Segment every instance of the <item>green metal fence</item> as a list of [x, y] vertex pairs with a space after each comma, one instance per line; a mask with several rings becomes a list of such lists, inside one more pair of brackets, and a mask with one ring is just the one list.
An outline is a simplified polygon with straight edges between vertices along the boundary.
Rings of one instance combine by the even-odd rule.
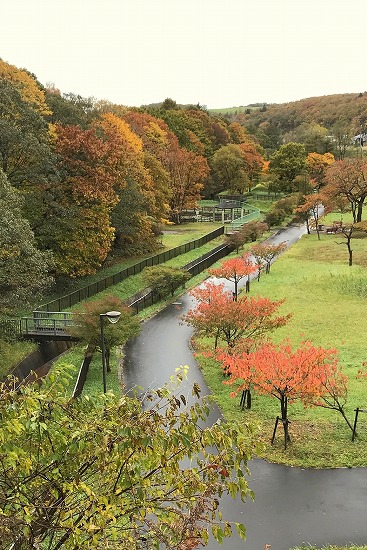
[[259, 218], [261, 214], [259, 209], [256, 209], [250, 205], [244, 204], [245, 211], [248, 207], [248, 214], [245, 215], [233, 221], [225, 226], [225, 232], [227, 233], [231, 231], [239, 229], [241, 226], [248, 222]]
[[115, 274], [104, 278], [45, 304], [40, 305], [37, 309], [43, 311], [64, 311], [86, 299], [91, 297], [106, 289], [119, 283], [128, 277], [140, 273], [146, 267], [160, 264], [178, 256], [200, 247], [214, 239], [224, 234], [224, 227], [222, 226], [200, 238], [145, 259]]

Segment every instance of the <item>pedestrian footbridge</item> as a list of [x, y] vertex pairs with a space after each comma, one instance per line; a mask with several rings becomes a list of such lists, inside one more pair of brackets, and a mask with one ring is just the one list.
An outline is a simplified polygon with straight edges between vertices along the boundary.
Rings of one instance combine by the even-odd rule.
[[77, 338], [70, 335], [68, 331], [69, 327], [74, 325], [74, 314], [69, 312], [34, 311], [32, 316], [9, 320], [7, 326], [2, 326], [3, 332], [11, 331], [17, 334], [21, 338], [34, 340], [40, 342], [54, 340], [77, 340]]

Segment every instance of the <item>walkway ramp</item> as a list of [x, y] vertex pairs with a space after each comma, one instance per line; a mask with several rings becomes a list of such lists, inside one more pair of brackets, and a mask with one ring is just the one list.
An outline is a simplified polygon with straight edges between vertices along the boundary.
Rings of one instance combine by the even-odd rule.
[[260, 209], [254, 207], [245, 203], [243, 205], [243, 208], [249, 212], [241, 217], [236, 219], [225, 225], [225, 233], [228, 233], [239, 230], [243, 225], [249, 222], [260, 218], [261, 214]]

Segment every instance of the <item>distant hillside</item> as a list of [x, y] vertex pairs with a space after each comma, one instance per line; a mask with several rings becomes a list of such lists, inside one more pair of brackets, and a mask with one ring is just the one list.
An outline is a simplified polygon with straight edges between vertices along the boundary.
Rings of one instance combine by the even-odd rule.
[[338, 94], [308, 98], [292, 102], [280, 104], [260, 104], [256, 107], [251, 106], [243, 107], [235, 107], [218, 110], [222, 112], [233, 113], [237, 110], [237, 115], [231, 115], [235, 118], [240, 117], [238, 121], [247, 126], [252, 126], [256, 128], [265, 123], [276, 125], [282, 133], [288, 132], [295, 129], [303, 123], [316, 123], [330, 129], [337, 123], [344, 122], [358, 133], [367, 123], [367, 92], [359, 93]]
[[253, 110], [266, 109], [270, 104], [262, 103], [257, 103], [255, 104], [251, 104], [244, 106], [231, 107], [212, 109], [208, 109], [209, 113], [216, 115], [221, 115], [227, 118], [230, 118], [239, 114], [240, 113], [250, 114]]
[[[361, 133], [366, 133], [367, 127], [367, 92], [359, 93], [338, 94], [307, 98], [297, 101], [280, 104], [259, 104], [255, 106], [235, 107], [219, 110], [222, 116], [231, 122], [236, 121], [245, 127], [250, 133], [254, 135], [269, 154], [285, 142], [294, 141], [305, 143], [309, 142], [310, 149], [321, 152], [332, 151], [332, 142], [342, 137], [348, 140]], [[317, 148], [314, 147], [317, 140], [319, 141]]]

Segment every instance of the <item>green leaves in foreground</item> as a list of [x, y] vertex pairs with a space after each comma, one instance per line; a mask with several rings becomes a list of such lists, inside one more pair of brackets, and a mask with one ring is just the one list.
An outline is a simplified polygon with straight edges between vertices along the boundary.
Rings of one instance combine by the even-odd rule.
[[[208, 541], [209, 530], [219, 542], [231, 535], [232, 527], [221, 515], [219, 499], [223, 493], [243, 499], [251, 494], [246, 479], [249, 450], [255, 439], [250, 426], [242, 428], [224, 423], [203, 427], [210, 410], [210, 400], [199, 397], [199, 389], [195, 385], [191, 396], [178, 387], [177, 377], [162, 389], [146, 394], [142, 400], [124, 395], [121, 399], [111, 393], [93, 398], [86, 396], [77, 400], [70, 400], [64, 391], [64, 383], [59, 380], [66, 377], [68, 368], [64, 365], [52, 371], [45, 381], [14, 391], [2, 387], [0, 403], [0, 539], [5, 547], [50, 549], [67, 548], [143, 548], [158, 548], [163, 545], [171, 549], [193, 548]], [[245, 537], [245, 527], [236, 523], [238, 535]]]

